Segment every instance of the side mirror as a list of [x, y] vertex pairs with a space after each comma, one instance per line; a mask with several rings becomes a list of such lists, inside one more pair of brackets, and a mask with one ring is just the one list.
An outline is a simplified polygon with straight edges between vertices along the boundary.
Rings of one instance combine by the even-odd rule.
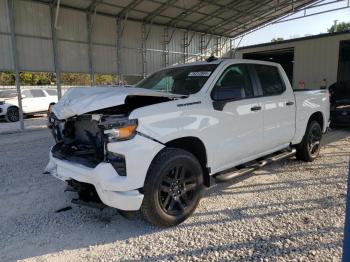
[[240, 99], [244, 98], [244, 90], [242, 87], [234, 86], [215, 86], [212, 92], [213, 106], [215, 110], [222, 111], [226, 103], [231, 101]]
[[236, 86], [220, 86], [222, 87], [216, 86], [213, 91], [212, 94], [212, 99], [215, 101], [234, 100], [244, 98], [244, 89], [240, 87]]

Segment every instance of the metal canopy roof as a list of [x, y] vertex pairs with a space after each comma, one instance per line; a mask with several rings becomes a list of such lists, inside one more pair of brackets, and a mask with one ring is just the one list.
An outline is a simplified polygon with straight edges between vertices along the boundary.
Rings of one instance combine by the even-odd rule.
[[270, 21], [297, 10], [297, 9], [318, 1], [312, 0], [245, 0], [241, 1], [237, 0], [219, 0], [215, 1], [209, 0], [35, 0], [37, 1], [49, 3], [53, 1], [54, 4], [60, 3], [60, 6], [101, 14], [158, 25], [173, 27], [221, 36], [232, 37], [238, 36]]

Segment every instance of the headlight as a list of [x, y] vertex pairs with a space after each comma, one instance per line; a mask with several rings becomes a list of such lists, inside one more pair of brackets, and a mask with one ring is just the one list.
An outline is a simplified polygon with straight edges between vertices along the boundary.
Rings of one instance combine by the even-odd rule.
[[136, 133], [137, 125], [137, 120], [135, 119], [131, 120], [126, 121], [128, 122], [124, 122], [122, 126], [120, 126], [109, 129], [104, 130], [104, 134], [106, 135], [108, 142], [110, 142], [128, 140], [134, 137]]

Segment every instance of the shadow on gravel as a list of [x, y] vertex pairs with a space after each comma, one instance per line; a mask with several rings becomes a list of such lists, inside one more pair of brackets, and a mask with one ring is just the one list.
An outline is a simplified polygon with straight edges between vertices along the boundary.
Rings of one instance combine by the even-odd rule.
[[[194, 226], [203, 226], [221, 223], [225, 223], [225, 221], [239, 220], [259, 219], [273, 217], [284, 216], [288, 216], [288, 214], [300, 213], [302, 212], [323, 209], [329, 209], [344, 206], [344, 201], [345, 195], [340, 198], [328, 197], [322, 198], [302, 200], [289, 201], [276, 203], [272, 203], [261, 205], [255, 205], [253, 204], [245, 207], [232, 209], [228, 209], [217, 211], [207, 211], [203, 213], [196, 213], [192, 216], [208, 216], [218, 214], [224, 218], [214, 220], [202, 221], [191, 223], [180, 224], [178, 227], [182, 227], [186, 228]], [[304, 204], [311, 205], [313, 207], [303, 207]]]
[[[286, 246], [281, 248], [276, 242], [281, 242], [285, 245], [287, 241], [285, 240], [307, 237], [311, 237], [316, 235], [320, 235], [336, 233], [342, 233], [344, 228], [332, 227], [322, 228], [322, 232], [318, 230], [311, 230], [297, 231], [291, 234], [275, 235], [267, 237], [258, 237], [250, 241], [219, 245], [211, 245], [206, 247], [195, 249], [186, 250], [179, 252], [157, 256], [143, 258], [140, 260], [132, 260], [135, 261], [145, 261], [145, 259], [152, 261], [160, 261], [181, 257], [202, 256], [214, 252], [228, 252], [233, 250], [248, 249], [252, 249], [254, 256], [254, 258], [264, 260], [262, 259], [277, 258], [275, 257], [291, 254], [306, 254], [313, 250], [319, 250], [342, 246], [342, 241], [334, 241], [326, 243], [320, 243], [316, 242], [302, 245], [297, 247], [293, 246]], [[247, 261], [247, 258], [241, 258], [237, 257], [235, 261]], [[127, 261], [126, 259], [121, 261]]]

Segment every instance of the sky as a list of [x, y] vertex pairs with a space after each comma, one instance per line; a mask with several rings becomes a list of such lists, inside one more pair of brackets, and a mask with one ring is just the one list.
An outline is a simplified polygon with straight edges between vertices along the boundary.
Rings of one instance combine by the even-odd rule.
[[[243, 37], [239, 47], [250, 45], [269, 42], [274, 38], [281, 37], [285, 39], [289, 39], [298, 37], [302, 37], [306, 35], [316, 35], [320, 33], [326, 33], [328, 28], [332, 27], [334, 20], [338, 20], [338, 22], [350, 22], [350, 8], [326, 13], [298, 19], [281, 23], [270, 25]], [[347, 5], [347, 1], [342, 1], [342, 2], [331, 4], [321, 7], [314, 8], [307, 11], [307, 14], [310, 14], [327, 10], [343, 7]], [[300, 17], [305, 13], [301, 12], [289, 17], [289, 18]], [[240, 38], [235, 41], [237, 45], [240, 39]]]

